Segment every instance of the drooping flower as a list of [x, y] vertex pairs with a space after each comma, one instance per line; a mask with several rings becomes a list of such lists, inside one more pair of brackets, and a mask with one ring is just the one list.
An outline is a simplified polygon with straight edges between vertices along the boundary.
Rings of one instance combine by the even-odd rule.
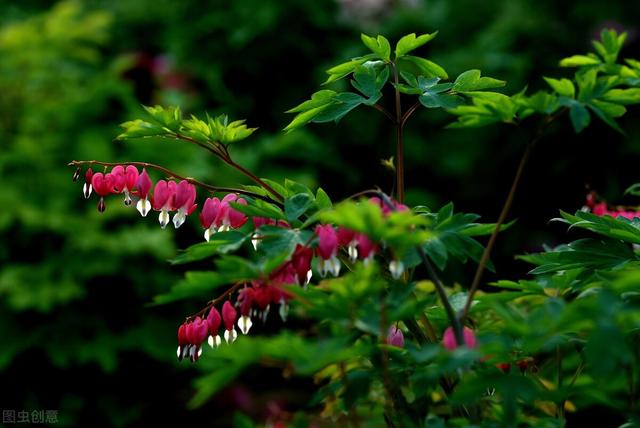
[[358, 252], [357, 245], [358, 247], [357, 234], [353, 231], [343, 227], [339, 227], [337, 233], [339, 245], [341, 247], [346, 247], [349, 258], [351, 263], [355, 263], [358, 257]]
[[357, 246], [358, 252], [359, 257], [364, 260], [364, 264], [366, 265], [372, 261], [376, 253], [377, 249], [377, 245], [372, 241], [364, 234], [358, 233], [355, 238], [357, 242]]
[[230, 206], [229, 202], [234, 202], [243, 205], [247, 205], [247, 201], [235, 194], [228, 194], [221, 200], [215, 197], [206, 199], [199, 217], [202, 225], [205, 229], [204, 237], [208, 241], [214, 233], [242, 227], [247, 222], [247, 216]]
[[[452, 327], [448, 327], [444, 332], [442, 341], [443, 345], [447, 350], [452, 351], [458, 347], [456, 340], [454, 331]], [[477, 345], [477, 341], [473, 330], [465, 326], [463, 329], [463, 333], [464, 345], [468, 347], [474, 349]]]
[[398, 347], [403, 348], [404, 346], [404, 338], [402, 330], [393, 325], [389, 328], [386, 342], [387, 344]]
[[155, 211], [160, 211], [159, 218], [159, 222], [162, 228], [164, 229], [170, 220], [169, 212], [174, 209], [173, 205], [176, 189], [176, 183], [172, 181], [159, 180], [155, 186], [152, 198], [152, 206]]
[[113, 189], [114, 193], [124, 193], [125, 197], [124, 202], [127, 206], [131, 204], [131, 199], [130, 195], [134, 188], [139, 176], [139, 173], [136, 167], [132, 165], [128, 165], [126, 168], [121, 165], [116, 165], [111, 171], [113, 178]]
[[315, 232], [319, 239], [319, 243], [317, 249], [317, 254], [320, 258], [318, 265], [321, 275], [325, 276], [327, 272], [331, 272], [333, 276], [338, 276], [340, 271], [341, 265], [337, 257], [338, 243], [338, 237], [334, 227], [330, 224], [325, 225], [320, 225], [316, 226]]
[[86, 200], [90, 197], [93, 188], [92, 183], [93, 172], [92, 168], [88, 168], [85, 174], [85, 182], [83, 186], [83, 194]]
[[145, 169], [143, 169], [141, 174], [138, 177], [134, 186], [136, 190], [138, 197], [140, 198], [135, 206], [141, 215], [141, 216], [145, 217], [151, 209], [151, 204], [148, 199], [148, 195], [153, 183], [150, 179]]
[[185, 222], [186, 216], [191, 214], [196, 209], [197, 205], [195, 204], [196, 194], [195, 186], [185, 180], [181, 180], [176, 187], [175, 195], [173, 204], [173, 208], [177, 210], [176, 214], [174, 214], [173, 221], [174, 227], [177, 229]]
[[252, 325], [251, 316], [250, 318], [251, 307], [253, 303], [253, 296], [254, 292], [253, 288], [249, 287], [244, 287], [239, 293], [237, 300], [240, 306], [240, 312], [241, 316], [238, 320], [238, 326], [241, 332], [246, 335], [251, 327]]
[[389, 266], [389, 270], [393, 278], [397, 280], [402, 276], [405, 270], [404, 264], [402, 261], [394, 259], [390, 261]]
[[212, 306], [206, 319], [208, 324], [209, 333], [208, 342], [211, 348], [218, 347], [221, 343], [221, 339], [218, 335], [218, 331], [222, 321], [220, 314], [216, 308]]
[[222, 311], [222, 317], [225, 327], [224, 338], [227, 343], [231, 343], [235, 341], [237, 337], [237, 333], [234, 328], [237, 316], [237, 311], [229, 301], [226, 301], [223, 306]]
[[313, 256], [313, 249], [297, 244], [291, 259], [291, 264], [295, 272], [295, 278], [297, 283], [304, 286], [308, 285], [312, 277], [311, 263]]
[[102, 213], [106, 208], [104, 200], [104, 196], [108, 195], [112, 192], [113, 184], [113, 176], [109, 173], [105, 174], [101, 173], [96, 173], [92, 175], [91, 184], [96, 193], [101, 197], [98, 204], [98, 211]]
[[189, 357], [192, 362], [197, 361], [202, 352], [201, 346], [207, 336], [208, 330], [208, 322], [197, 316], [193, 321], [182, 324], [178, 330], [178, 348], [177, 355], [179, 360]]

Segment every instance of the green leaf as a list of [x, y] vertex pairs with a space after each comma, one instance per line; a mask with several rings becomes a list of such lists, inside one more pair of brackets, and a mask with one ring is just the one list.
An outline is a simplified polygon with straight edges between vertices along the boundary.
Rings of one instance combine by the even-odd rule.
[[403, 37], [397, 42], [395, 50], [396, 59], [425, 44], [434, 38], [435, 38], [438, 33], [438, 31], [430, 34], [424, 34], [417, 37], [415, 33], [409, 34]]
[[283, 129], [288, 132], [305, 125], [312, 121], [324, 111], [332, 105], [333, 99], [337, 93], [331, 90], [322, 90], [313, 94], [310, 100], [304, 102], [294, 108], [287, 111], [287, 113], [298, 113], [291, 122]]
[[552, 78], [544, 77], [544, 80], [550, 85], [552, 89], [560, 95], [570, 98], [575, 98], [575, 88], [572, 82], [565, 78], [560, 79], [560, 80]]
[[580, 132], [589, 125], [590, 121], [590, 116], [588, 111], [584, 105], [580, 103], [576, 103], [571, 106], [570, 111], [570, 118], [573, 126], [576, 133]]
[[284, 204], [284, 208], [286, 219], [290, 222], [296, 220], [308, 210], [312, 206], [314, 201], [310, 195], [306, 193], [300, 193], [286, 199]]
[[606, 92], [602, 97], [602, 100], [625, 105], [640, 103], [640, 88], [630, 88], [626, 89], [612, 89]]
[[562, 67], [577, 67], [595, 65], [601, 64], [601, 62], [598, 58], [593, 55], [589, 56], [581, 55], [573, 55], [575, 56], [568, 57], [561, 60], [559, 64]]
[[248, 236], [235, 230], [216, 233], [210, 236], [209, 242], [205, 242], [193, 245], [184, 250], [170, 262], [173, 264], [184, 264], [209, 258], [217, 254], [224, 254], [235, 251], [240, 248]]
[[328, 195], [322, 188], [318, 188], [316, 194], [316, 205], [317, 203], [319, 209], [329, 209], [333, 207], [332, 201]]
[[378, 35], [377, 38], [371, 37], [363, 33], [361, 35], [361, 39], [365, 46], [369, 47], [368, 48], [382, 59], [386, 61], [390, 60], [391, 47], [389, 42], [383, 35]]
[[459, 92], [468, 92], [503, 87], [507, 82], [488, 77], [481, 77], [481, 70], [473, 69], [460, 74], [456, 79], [453, 86], [453, 90]]
[[430, 108], [444, 108], [449, 109], [454, 108], [464, 103], [464, 100], [457, 96], [449, 94], [440, 94], [430, 91], [426, 91], [428, 92], [423, 93], [419, 98], [420, 103], [425, 107]]
[[167, 131], [162, 126], [158, 124], [137, 119], [125, 122], [120, 125], [125, 131], [116, 137], [119, 140], [123, 140], [135, 138], [140, 138], [166, 135]]
[[357, 107], [362, 104], [367, 103], [366, 99], [360, 95], [354, 93], [346, 92], [344, 93], [340, 93], [335, 96], [331, 104], [325, 108], [311, 120], [311, 122], [318, 123], [323, 123], [332, 121], [339, 122], [344, 116]]
[[357, 67], [370, 60], [376, 57], [374, 54], [370, 54], [362, 57], [355, 58], [349, 61], [335, 66], [331, 68], [326, 71], [329, 77], [323, 84], [327, 84], [340, 79], [352, 73]]
[[419, 57], [408, 55], [398, 58], [397, 65], [400, 71], [410, 72], [411, 73], [418, 76], [423, 75], [427, 77], [438, 77], [442, 79], [447, 79], [448, 75], [444, 68], [432, 61]]

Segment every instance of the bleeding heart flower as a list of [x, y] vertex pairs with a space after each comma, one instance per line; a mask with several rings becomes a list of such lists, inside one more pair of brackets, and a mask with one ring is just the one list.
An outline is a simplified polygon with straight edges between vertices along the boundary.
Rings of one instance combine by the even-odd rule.
[[92, 175], [91, 182], [92, 186], [95, 191], [100, 197], [98, 205], [98, 212], [104, 212], [105, 208], [104, 196], [108, 195], [112, 192], [113, 184], [113, 176], [109, 173], [105, 174], [101, 173], [96, 173]]
[[141, 216], [145, 217], [151, 209], [151, 204], [148, 199], [148, 195], [153, 183], [150, 179], [145, 169], [144, 168], [136, 181], [134, 186], [140, 199], [139, 200], [136, 205], [137, 210], [140, 212]]
[[[445, 331], [443, 335], [443, 345], [447, 350], [452, 351], [458, 347], [456, 340], [454, 331], [452, 327], [448, 327]], [[466, 346], [472, 349], [477, 346], [477, 341], [474, 334], [473, 330], [465, 326], [463, 329], [463, 338]]]
[[320, 259], [318, 265], [321, 275], [325, 276], [327, 272], [331, 272], [334, 276], [338, 276], [340, 271], [341, 265], [337, 257], [338, 245], [338, 236], [333, 226], [329, 224], [325, 225], [320, 225], [316, 226], [315, 232], [319, 239], [319, 243], [316, 251]]
[[389, 328], [386, 342], [387, 344], [398, 347], [403, 348], [404, 346], [404, 339], [403, 332], [398, 328], [394, 324]]
[[218, 335], [218, 331], [222, 321], [220, 314], [216, 308], [212, 306], [206, 319], [208, 324], [209, 330], [208, 344], [213, 348], [214, 346], [217, 347], [221, 344], [221, 339]]
[[163, 230], [170, 221], [169, 214], [174, 208], [173, 204], [176, 191], [176, 183], [172, 181], [159, 180], [155, 186], [152, 199], [152, 206], [155, 211], [160, 211], [159, 218], [159, 222]]
[[132, 165], [128, 165], [126, 168], [121, 165], [117, 165], [112, 169], [111, 173], [113, 177], [113, 189], [114, 193], [124, 193], [125, 197], [124, 201], [127, 206], [131, 204], [131, 199], [130, 194], [131, 194], [139, 176], [137, 168]]
[[173, 203], [173, 208], [177, 210], [177, 211], [173, 218], [174, 227], [177, 229], [184, 223], [186, 216], [191, 214], [197, 206], [194, 202], [196, 198], [196, 190], [194, 185], [182, 179], [177, 185]]
[[90, 168], [88, 168], [85, 174], [85, 182], [83, 186], [83, 194], [86, 200], [89, 198], [92, 192], [93, 187], [92, 184], [93, 170]]
[[230, 301], [226, 301], [223, 306], [222, 311], [222, 317], [225, 327], [224, 338], [227, 343], [231, 343], [235, 341], [237, 337], [237, 333], [234, 328], [235, 323], [237, 318], [237, 312], [233, 306]]

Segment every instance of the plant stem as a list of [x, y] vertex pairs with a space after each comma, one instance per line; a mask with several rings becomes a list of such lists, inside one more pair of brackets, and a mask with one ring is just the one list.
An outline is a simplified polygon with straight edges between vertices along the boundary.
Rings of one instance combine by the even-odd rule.
[[212, 192], [236, 193], [271, 202], [275, 202], [270, 198], [266, 197], [257, 193], [241, 189], [236, 188], [213, 186], [189, 177], [182, 176], [164, 167], [154, 164], [146, 162], [121, 162], [117, 163], [113, 162], [104, 162], [95, 160], [83, 161], [74, 161], [68, 162], [68, 166], [97, 165], [106, 166], [131, 165], [140, 167], [153, 169], [163, 173], [168, 178], [173, 178], [177, 180], [184, 180], [192, 184]]
[[228, 289], [218, 297], [208, 302], [208, 304], [202, 309], [196, 313], [186, 317], [185, 320], [188, 321], [198, 316], [204, 315], [210, 308], [218, 304], [228, 297], [240, 288], [240, 287], [246, 283], [243, 281], [235, 282], [234, 285]]
[[388, 119], [395, 123], [396, 123], [396, 118], [394, 118], [392, 114], [386, 109], [382, 106], [380, 104], [376, 103], [377, 104], [373, 104], [372, 107], [384, 114]]
[[469, 312], [475, 294], [479, 287], [481, 278], [487, 264], [499, 232], [507, 217], [524, 170], [533, 149], [544, 133], [549, 124], [567, 109], [560, 110], [544, 119], [539, 125], [535, 135], [527, 145], [522, 156], [508, 194], [494, 229], [485, 248], [475, 273], [468, 295], [465, 305], [459, 318], [461, 323], [463, 323]]
[[284, 201], [284, 196], [282, 195], [254, 174], [245, 168], [233, 161], [226, 146], [216, 141], [211, 142], [213, 145], [204, 144], [194, 139], [184, 135], [177, 133], [173, 135], [175, 138], [190, 142], [209, 151], [226, 163], [237, 170], [273, 195], [279, 201]]
[[403, 137], [403, 129], [404, 125], [400, 97], [400, 92], [398, 88], [399, 80], [397, 66], [392, 61], [391, 65], [393, 69], [393, 73], [395, 86], [395, 101], [396, 123], [396, 183], [397, 199], [399, 203], [404, 203], [404, 186], [404, 160]]

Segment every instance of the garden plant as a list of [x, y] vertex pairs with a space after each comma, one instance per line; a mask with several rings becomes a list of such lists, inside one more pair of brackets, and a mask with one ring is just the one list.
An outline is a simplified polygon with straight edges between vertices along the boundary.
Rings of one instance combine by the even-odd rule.
[[[592, 52], [561, 59], [566, 75], [544, 78], [550, 90], [509, 95], [498, 91], [506, 83], [473, 69], [452, 78], [442, 66], [418, 54], [438, 33], [405, 35], [393, 47], [385, 37], [362, 35], [363, 55], [330, 68], [322, 89], [288, 112], [294, 116], [283, 132], [294, 132], [313, 123], [337, 122], [356, 108], [370, 107], [371, 121], [385, 121], [395, 129], [395, 141], [370, 141], [388, 148], [389, 159], [382, 161], [395, 177], [392, 189], [373, 184], [354, 195], [331, 195], [283, 177], [260, 178], [234, 158], [234, 146], [247, 145], [256, 128], [223, 115], [200, 117], [184, 115], [179, 107], [148, 106], [141, 117], [124, 123], [117, 141], [151, 140], [161, 153], [166, 139], [198, 147], [222, 168], [236, 169], [251, 183], [226, 188], [190, 177], [188, 164], [179, 172], [140, 159], [115, 162], [108, 159], [71, 161], [85, 198], [95, 198], [100, 213], [121, 202], [162, 228], [179, 229], [186, 220], [201, 223], [203, 240], [184, 249], [171, 263], [195, 266], [172, 289], [155, 297], [153, 304], [162, 305], [185, 299], [201, 302], [201, 310], [176, 321], [178, 360], [202, 370], [191, 404], [199, 407], [254, 364], [281, 368], [283, 376], [313, 377], [318, 389], [306, 408], [273, 422], [279, 426], [564, 427], [572, 413], [594, 408], [622, 427], [640, 426], [640, 210], [608, 204], [594, 192], [587, 193], [585, 206], [551, 220], [565, 223], [577, 239], [569, 243], [545, 247], [544, 251], [516, 256], [533, 266], [528, 276], [483, 283], [484, 270], [497, 270], [490, 258], [502, 232], [514, 224], [509, 212], [514, 198], [527, 198], [517, 191], [523, 174], [545, 174], [525, 168], [529, 158], [550, 127], [570, 126], [581, 136], [594, 121], [602, 121], [615, 132], [623, 133], [616, 120], [627, 112], [626, 106], [640, 103], [640, 61], [619, 58], [627, 34], [604, 29]], [[448, 129], [506, 125], [529, 133], [519, 165], [495, 165], [513, 171], [513, 182], [504, 184], [505, 201], [498, 218], [480, 224], [478, 215], [454, 211], [453, 202], [439, 208], [405, 205], [405, 153], [403, 132], [420, 109], [441, 109], [452, 117]], [[476, 272], [469, 284], [448, 283], [441, 279], [454, 258]], [[276, 333], [264, 334], [260, 326], [278, 318], [280, 325]], [[252, 427], [252, 422], [239, 414], [237, 423]], [[628, 191], [640, 194], [636, 185]]]

